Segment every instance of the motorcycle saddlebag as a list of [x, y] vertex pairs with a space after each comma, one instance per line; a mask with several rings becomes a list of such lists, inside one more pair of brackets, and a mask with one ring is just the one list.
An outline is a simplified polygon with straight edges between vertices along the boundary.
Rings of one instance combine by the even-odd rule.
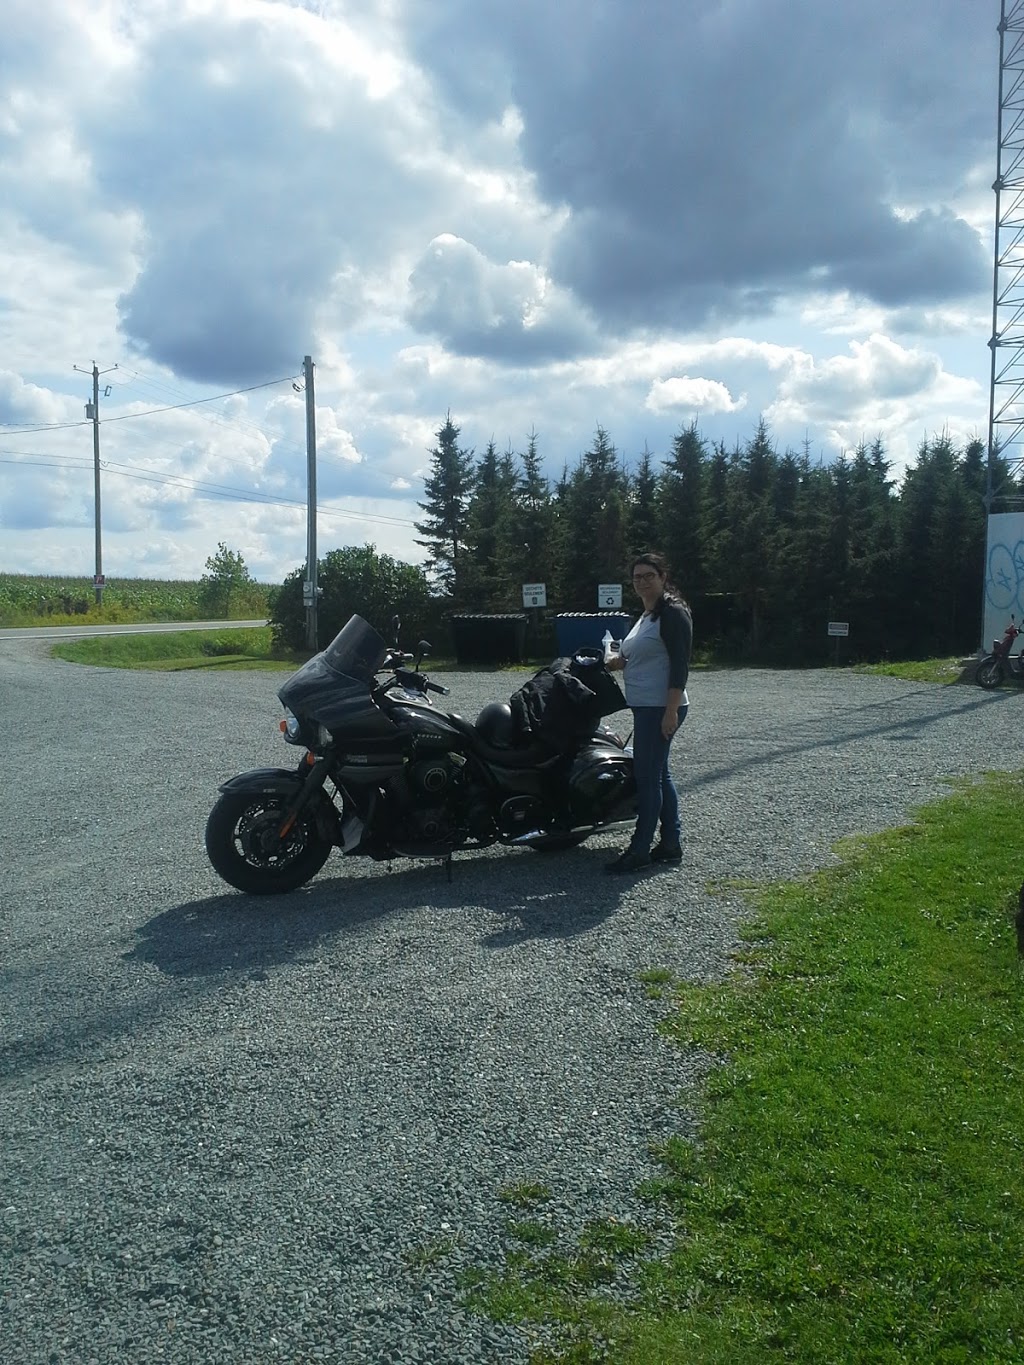
[[569, 779], [569, 804], [574, 821], [582, 823], [603, 823], [634, 818], [636, 813], [636, 791], [632, 758], [613, 745], [600, 742], [585, 746], [573, 761]]

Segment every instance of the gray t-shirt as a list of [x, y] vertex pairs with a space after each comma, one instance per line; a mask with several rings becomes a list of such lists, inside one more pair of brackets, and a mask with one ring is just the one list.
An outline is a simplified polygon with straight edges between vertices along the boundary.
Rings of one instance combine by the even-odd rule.
[[[645, 615], [639, 618], [622, 642], [620, 653], [627, 663], [623, 673], [626, 702], [631, 707], [665, 707], [668, 699], [669, 655], [661, 637], [660, 622]], [[688, 699], [684, 689], [682, 704], [687, 705]]]

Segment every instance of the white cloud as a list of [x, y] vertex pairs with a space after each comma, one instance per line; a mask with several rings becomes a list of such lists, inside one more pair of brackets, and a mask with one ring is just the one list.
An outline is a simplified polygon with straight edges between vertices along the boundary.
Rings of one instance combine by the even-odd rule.
[[411, 325], [422, 332], [437, 334], [453, 351], [473, 355], [486, 355], [531, 363], [589, 349], [593, 344], [592, 326], [567, 292], [558, 288], [540, 268], [527, 260], [493, 264], [473, 245], [447, 232], [434, 239], [412, 272], [410, 282], [412, 296], [407, 316]]
[[[370, 538], [390, 553], [419, 558], [412, 526], [437, 429], [450, 409], [468, 447], [524, 445], [532, 429], [551, 475], [576, 459], [600, 422], [626, 459], [662, 451], [694, 412], [706, 436], [733, 445], [765, 415], [779, 444], [838, 450], [879, 433], [902, 462], [929, 432], [976, 434], [987, 413], [995, 26], [962, 0], [867, 0], [838, 8], [812, 0], [766, 0], [755, 6], [627, 6], [616, 0], [437, 1], [429, 5], [333, 0], [101, 0], [89, 9], [68, 0], [10, 0], [0, 59], [0, 424], [70, 423], [64, 430], [0, 436], [0, 569], [91, 562], [91, 432], [82, 417], [91, 382], [73, 369], [119, 365], [101, 409], [108, 572], [199, 573], [218, 541], [238, 537], [262, 574], [279, 578], [304, 557], [305, 399], [290, 388], [306, 353], [315, 357], [322, 545]], [[285, 384], [160, 415], [143, 412], [281, 378]], [[955, 53], [956, 99], [933, 72], [947, 69]]]
[[[851, 341], [848, 355], [835, 355], [800, 369], [779, 385], [777, 398], [765, 411], [766, 420], [775, 425], [803, 424], [824, 432], [827, 443], [840, 451], [881, 435], [888, 446], [898, 469], [904, 468], [921, 442], [942, 426], [960, 441], [976, 438], [984, 408], [984, 392], [976, 380], [966, 379], [947, 372], [938, 353], [903, 347], [893, 339], [876, 333], [863, 341]], [[923, 412], [943, 412], [950, 414], [946, 421], [929, 427], [920, 419]]]
[[15, 426], [58, 423], [72, 419], [72, 407], [70, 402], [33, 383], [26, 383], [21, 376], [6, 370], [0, 370], [0, 430], [3, 425]]
[[652, 386], [645, 400], [645, 406], [655, 413], [712, 414], [740, 411], [746, 404], [746, 395], [734, 399], [726, 386], [718, 381], [690, 377], [685, 375], [656, 381]]
[[802, 421], [843, 418], [872, 404], [879, 408], [917, 398], [944, 383], [950, 396], [956, 389], [958, 382], [943, 374], [941, 359], [937, 354], [904, 348], [890, 338], [876, 333], [863, 342], [851, 341], [848, 355], [834, 356], [803, 368], [781, 382], [773, 412], [777, 418]]

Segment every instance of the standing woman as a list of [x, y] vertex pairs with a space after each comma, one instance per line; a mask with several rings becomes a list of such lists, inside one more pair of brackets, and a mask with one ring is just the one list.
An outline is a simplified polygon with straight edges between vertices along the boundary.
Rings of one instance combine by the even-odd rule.
[[[686, 690], [692, 642], [692, 621], [687, 605], [670, 586], [666, 562], [661, 555], [646, 552], [637, 556], [632, 565], [632, 584], [643, 605], [643, 613], [622, 642], [620, 652], [606, 663], [610, 671], [624, 671], [625, 696], [634, 720], [633, 748], [638, 814], [636, 827], [628, 848], [605, 869], [611, 873], [631, 873], [655, 862], [677, 865], [682, 859], [678, 796], [667, 765], [673, 736], [689, 710]], [[660, 840], [652, 851], [651, 845], [660, 820]]]

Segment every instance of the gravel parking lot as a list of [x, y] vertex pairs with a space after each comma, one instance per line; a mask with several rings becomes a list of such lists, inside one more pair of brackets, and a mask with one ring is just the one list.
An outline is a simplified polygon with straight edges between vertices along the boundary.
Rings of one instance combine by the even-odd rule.
[[[501, 1193], [527, 1180], [551, 1189], [545, 1214], [569, 1238], [595, 1217], [653, 1219], [634, 1191], [654, 1171], [650, 1140], [693, 1127], [693, 1101], [709, 1061], [664, 1044], [637, 974], [654, 965], [702, 980], [725, 970], [742, 903], [707, 889], [720, 878], [783, 878], [827, 861], [837, 837], [897, 824], [954, 776], [1017, 767], [1022, 694], [920, 685], [835, 671], [705, 673], [691, 679], [691, 713], [672, 751], [685, 814], [685, 863], [629, 881], [603, 876], [602, 865], [623, 840], [607, 835], [562, 856], [496, 849], [457, 855], [451, 885], [439, 864], [332, 859], [307, 889], [273, 901], [251, 900], [220, 884], [202, 852], [203, 826], [220, 780], [251, 766], [292, 763], [277, 733], [279, 675], [130, 673], [54, 662], [38, 642], [0, 642], [5, 739], [0, 757], [0, 809], [6, 834], [0, 885], [3, 1146], [0, 1158], [0, 1360], [15, 1362], [331, 1362], [450, 1365], [526, 1361], [529, 1337], [464, 1309], [458, 1279], [467, 1268], [499, 1265], [510, 1210]], [[452, 674], [447, 704], [467, 716], [516, 687], [524, 675]]]

